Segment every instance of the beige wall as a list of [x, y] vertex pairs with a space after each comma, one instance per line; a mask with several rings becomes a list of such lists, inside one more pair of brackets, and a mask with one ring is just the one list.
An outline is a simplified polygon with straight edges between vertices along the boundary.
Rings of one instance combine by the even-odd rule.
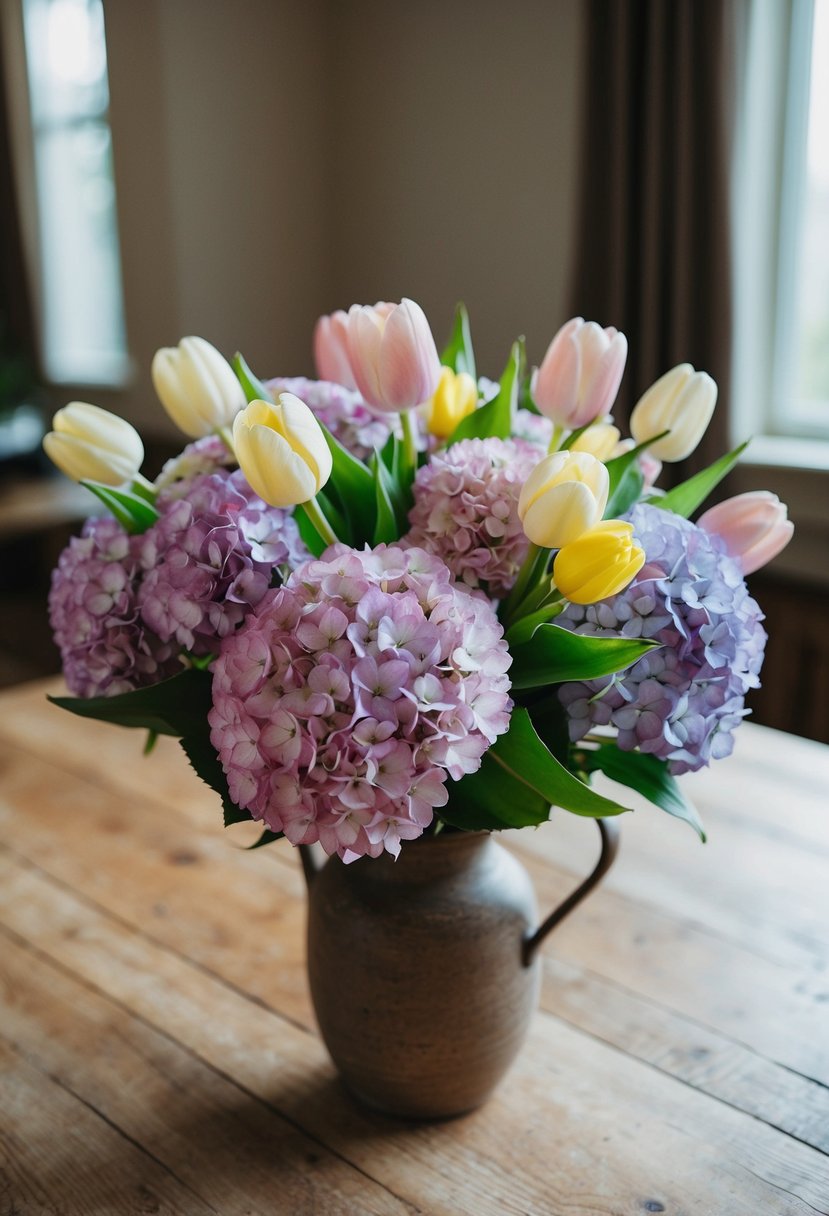
[[535, 361], [564, 315], [576, 171], [581, 35], [580, 0], [271, 0], [104, 0], [108, 44], [113, 142], [129, 348], [134, 362], [134, 382], [118, 393], [61, 386], [52, 393], [56, 404], [80, 394], [133, 419], [145, 433], [173, 433], [153, 395], [148, 371], [153, 352], [189, 333], [202, 334], [228, 354], [240, 347], [260, 373], [311, 372], [311, 331], [317, 314], [355, 302], [412, 295], [425, 306], [440, 344], [448, 331], [455, 302], [462, 297], [470, 308], [481, 370], [497, 376], [515, 336], [525, 332]]

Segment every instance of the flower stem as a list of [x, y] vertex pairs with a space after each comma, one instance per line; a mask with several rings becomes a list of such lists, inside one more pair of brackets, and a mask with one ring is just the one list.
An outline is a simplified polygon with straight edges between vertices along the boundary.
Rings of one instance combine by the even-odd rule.
[[302, 505], [316, 530], [322, 539], [328, 545], [337, 543], [339, 539], [324, 514], [316, 498], [312, 497]]
[[558, 451], [564, 434], [564, 428], [558, 424], [554, 424], [551, 438], [548, 450], [548, 454]]
[[156, 486], [139, 472], [136, 472], [132, 480], [132, 490], [140, 496], [150, 502], [154, 502], [158, 492]]
[[514, 615], [520, 604], [542, 554], [546, 554], [547, 550], [545, 550], [531, 541], [525, 560], [520, 568], [514, 585], [506, 599], [502, 602], [500, 612], [501, 620], [505, 625]]
[[225, 426], [218, 428], [216, 433], [224, 443], [231, 455], [235, 458], [235, 449], [232, 436], [232, 433], [229, 427]]
[[404, 454], [406, 466], [414, 472], [417, 468], [418, 451], [415, 415], [413, 410], [406, 410], [401, 412], [401, 422], [403, 433]]

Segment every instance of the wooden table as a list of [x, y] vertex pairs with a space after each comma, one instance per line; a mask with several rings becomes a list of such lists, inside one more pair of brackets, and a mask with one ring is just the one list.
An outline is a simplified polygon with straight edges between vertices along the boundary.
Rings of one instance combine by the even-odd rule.
[[[46, 704], [42, 682], [0, 696], [3, 846], [0, 909], [3, 950], [2, 1214], [328, 1214], [469, 1213], [475, 1216], [632, 1216], [652, 1212], [756, 1215], [829, 1212], [829, 916], [829, 749], [750, 725], [740, 730], [736, 756], [687, 781], [709, 827], [710, 843], [703, 848], [686, 826], [650, 808], [625, 818], [621, 858], [604, 885], [545, 945], [543, 1003], [522, 1056], [489, 1105], [443, 1126], [407, 1125], [358, 1111], [341, 1090], [313, 1025], [303, 967], [304, 896], [298, 858], [286, 844], [248, 853], [221, 827], [218, 807], [169, 739], [143, 760], [139, 735], [74, 718]], [[590, 864], [596, 844], [593, 824], [558, 813], [550, 825], [509, 837], [533, 873], [542, 905], [552, 905]]]

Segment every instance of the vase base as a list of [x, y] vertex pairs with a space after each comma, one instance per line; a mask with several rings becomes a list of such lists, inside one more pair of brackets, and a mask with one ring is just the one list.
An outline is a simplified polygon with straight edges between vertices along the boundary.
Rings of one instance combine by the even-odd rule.
[[489, 1099], [491, 1091], [469, 1104], [465, 1104], [462, 1109], [452, 1110], [438, 1109], [428, 1106], [419, 1106], [402, 1102], [398, 1104], [371, 1096], [344, 1079], [340, 1078], [342, 1086], [350, 1098], [359, 1105], [372, 1113], [409, 1123], [433, 1123], [448, 1122], [470, 1114], [481, 1107]]

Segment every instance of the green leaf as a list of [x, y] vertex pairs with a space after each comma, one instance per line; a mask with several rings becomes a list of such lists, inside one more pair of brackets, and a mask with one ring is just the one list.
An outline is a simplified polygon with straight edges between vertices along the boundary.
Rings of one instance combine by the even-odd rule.
[[251, 370], [241, 353], [237, 352], [231, 361], [231, 365], [242, 387], [247, 402], [258, 400], [273, 402], [273, 395]]
[[453, 825], [467, 829], [526, 826], [546, 821], [552, 805], [589, 817], [602, 817], [619, 814], [629, 809], [596, 793], [566, 769], [547, 748], [535, 730], [527, 710], [519, 706], [513, 710], [508, 732], [500, 737], [485, 755], [480, 770], [460, 781], [457, 796], [452, 790], [447, 807], [441, 809], [440, 817]]
[[199, 730], [193, 732], [180, 739], [180, 745], [185, 753], [191, 766], [199, 777], [220, 796], [223, 809], [225, 827], [235, 823], [250, 820], [250, 813], [235, 806], [231, 798], [226, 777], [218, 756], [210, 741], [209, 728], [205, 717]]
[[294, 509], [294, 518], [297, 524], [301, 539], [314, 557], [319, 557], [327, 546], [326, 542], [319, 534], [314, 524], [308, 515], [303, 505], [299, 504]]
[[371, 542], [376, 524], [376, 503], [375, 478], [369, 467], [351, 454], [331, 433], [325, 426], [320, 425], [331, 452], [333, 464], [330, 482], [336, 490], [349, 526], [346, 534], [332, 523], [339, 538], [346, 543], [358, 546]]
[[132, 534], [142, 534], [159, 519], [159, 513], [152, 504], [144, 497], [129, 491], [114, 488], [107, 485], [83, 478], [80, 483], [97, 496], [126, 531]]
[[388, 484], [391, 480], [391, 475], [377, 452], [371, 456], [370, 465], [374, 476], [376, 503], [376, 524], [371, 544], [390, 543], [398, 538], [398, 527], [394, 509], [389, 492]]
[[456, 373], [466, 372], [477, 382], [476, 368], [468, 314], [465, 306], [462, 302], [457, 304], [452, 334], [448, 343], [441, 355], [441, 364], [449, 367]]
[[158, 738], [158, 733], [153, 730], [148, 730], [142, 754], [145, 756], [150, 755], [154, 749]]
[[525, 360], [523, 339], [519, 339], [513, 345], [507, 365], [501, 378], [499, 392], [492, 400], [469, 415], [460, 422], [447, 442], [447, 447], [462, 439], [495, 437], [508, 438], [512, 433], [513, 423]]
[[284, 833], [281, 832], [275, 833], [266, 828], [255, 842], [247, 847], [247, 851], [256, 849], [284, 838]]
[[124, 727], [137, 727], [176, 737], [196, 734], [202, 730], [212, 703], [211, 691], [212, 677], [208, 672], [187, 668], [168, 679], [147, 687], [115, 696], [87, 698], [49, 697], [50, 702], [79, 716], [105, 721]]
[[662, 509], [669, 510], [683, 517], [688, 518], [735, 465], [748, 445], [746, 441], [697, 474], [661, 496], [654, 496], [647, 499], [648, 503]]
[[600, 770], [610, 779], [635, 790], [648, 800], [668, 813], [689, 823], [704, 843], [706, 835], [697, 810], [685, 796], [678, 782], [668, 772], [667, 763], [654, 756], [635, 752], [622, 751], [614, 744], [606, 744], [595, 750], [586, 750], [578, 754], [588, 771]]
[[526, 616], [521, 618], [508, 628], [505, 635], [512, 654], [516, 646], [529, 642], [540, 625], [548, 622], [562, 611], [563, 606], [561, 602], [555, 602], [545, 606]]
[[588, 430], [592, 423], [589, 423], [572, 431], [562, 442], [559, 450], [569, 450], [576, 441]]
[[539, 625], [528, 642], [511, 645], [513, 663], [510, 673], [513, 688], [524, 689], [570, 680], [588, 680], [615, 673], [628, 667], [659, 643], [648, 640], [613, 637], [609, 638], [578, 634], [552, 623]]

